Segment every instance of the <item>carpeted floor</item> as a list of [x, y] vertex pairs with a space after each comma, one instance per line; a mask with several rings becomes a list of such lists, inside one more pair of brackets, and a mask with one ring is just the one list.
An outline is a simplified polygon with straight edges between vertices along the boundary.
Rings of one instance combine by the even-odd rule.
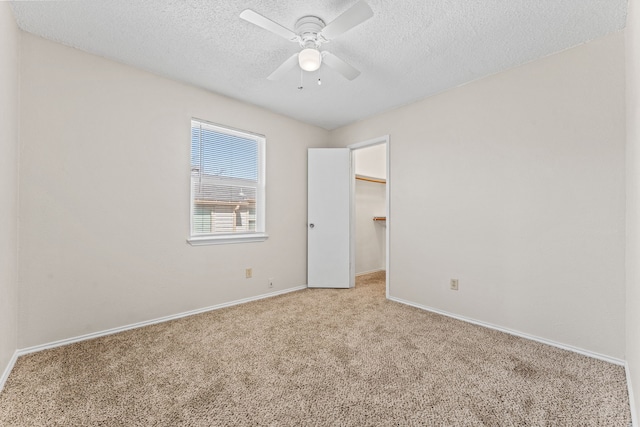
[[226, 426], [242, 425], [298, 426], [304, 425], [331, 426], [629, 426], [630, 417], [624, 369], [601, 361], [388, 301], [384, 297], [384, 273], [360, 277], [354, 290], [309, 289], [20, 357], [0, 397], [0, 426]]

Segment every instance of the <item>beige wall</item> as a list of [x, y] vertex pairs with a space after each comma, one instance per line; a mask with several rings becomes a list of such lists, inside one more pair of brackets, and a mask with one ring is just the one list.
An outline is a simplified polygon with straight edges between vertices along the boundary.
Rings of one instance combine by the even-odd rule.
[[[624, 159], [625, 127], [624, 34], [618, 33], [357, 123], [332, 131], [332, 146], [342, 146], [390, 134], [390, 296], [618, 359], [625, 356], [624, 321], [625, 301], [624, 274], [625, 210]], [[459, 278], [460, 291], [449, 291], [449, 278]]]
[[17, 339], [17, 309], [18, 301], [17, 278], [17, 229], [18, 187], [18, 154], [19, 118], [18, 114], [19, 82], [18, 72], [19, 68], [19, 33], [9, 3], [0, 1], [0, 378], [7, 367], [16, 349]]
[[[626, 352], [628, 367], [635, 398], [634, 406], [636, 417], [640, 411], [640, 267], [638, 259], [640, 255], [640, 226], [639, 222], [640, 208], [640, 58], [640, 5], [638, 0], [630, 0], [629, 4], [626, 33], [627, 75], [627, 249], [626, 258], [627, 262], [626, 325]], [[636, 423], [640, 421], [636, 418]]]
[[[284, 117], [277, 114], [25, 34], [22, 39], [21, 81], [22, 151], [20, 178], [20, 269], [21, 290], [19, 348], [23, 348], [306, 284], [306, 148], [326, 145], [329, 132]], [[270, 236], [267, 242], [196, 247], [188, 246], [189, 203], [190, 119], [194, 117], [266, 135], [267, 141], [267, 232]], [[253, 279], [244, 279], [247, 267], [253, 268]], [[268, 278], [275, 278], [274, 289], [268, 289]]]

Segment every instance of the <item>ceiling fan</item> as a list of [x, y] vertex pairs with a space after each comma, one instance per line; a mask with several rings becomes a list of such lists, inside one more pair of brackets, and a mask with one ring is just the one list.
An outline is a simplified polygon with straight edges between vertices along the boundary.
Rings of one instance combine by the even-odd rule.
[[320, 51], [321, 45], [333, 39], [367, 20], [373, 16], [373, 11], [365, 1], [360, 1], [325, 26], [324, 20], [316, 16], [304, 16], [296, 22], [294, 32], [250, 9], [246, 9], [240, 14], [240, 18], [293, 42], [298, 43], [302, 50], [293, 55], [277, 68], [267, 79], [271, 80], [278, 80], [298, 64], [303, 71], [316, 71], [323, 63], [335, 70], [349, 80], [353, 80], [360, 74], [358, 70], [341, 59], [327, 51]]

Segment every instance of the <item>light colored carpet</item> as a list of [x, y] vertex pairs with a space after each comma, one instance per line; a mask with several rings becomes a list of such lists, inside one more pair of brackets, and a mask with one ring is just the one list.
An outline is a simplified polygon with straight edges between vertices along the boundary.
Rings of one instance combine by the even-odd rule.
[[293, 426], [388, 426], [393, 425], [456, 426], [628, 426], [630, 417], [624, 369], [615, 365], [388, 301], [384, 297], [384, 274], [374, 274], [360, 278], [354, 290], [310, 289], [19, 357], [0, 397], [0, 426], [216, 426], [247, 425]]

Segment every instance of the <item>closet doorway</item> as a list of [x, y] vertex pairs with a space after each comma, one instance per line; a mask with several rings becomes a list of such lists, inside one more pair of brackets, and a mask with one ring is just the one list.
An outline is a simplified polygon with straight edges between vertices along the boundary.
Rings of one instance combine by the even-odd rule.
[[386, 270], [386, 296], [389, 297], [389, 180], [389, 136], [385, 136], [349, 146], [352, 151], [352, 168], [353, 174], [352, 185], [351, 232], [352, 262], [355, 267], [353, 280], [357, 276]]

